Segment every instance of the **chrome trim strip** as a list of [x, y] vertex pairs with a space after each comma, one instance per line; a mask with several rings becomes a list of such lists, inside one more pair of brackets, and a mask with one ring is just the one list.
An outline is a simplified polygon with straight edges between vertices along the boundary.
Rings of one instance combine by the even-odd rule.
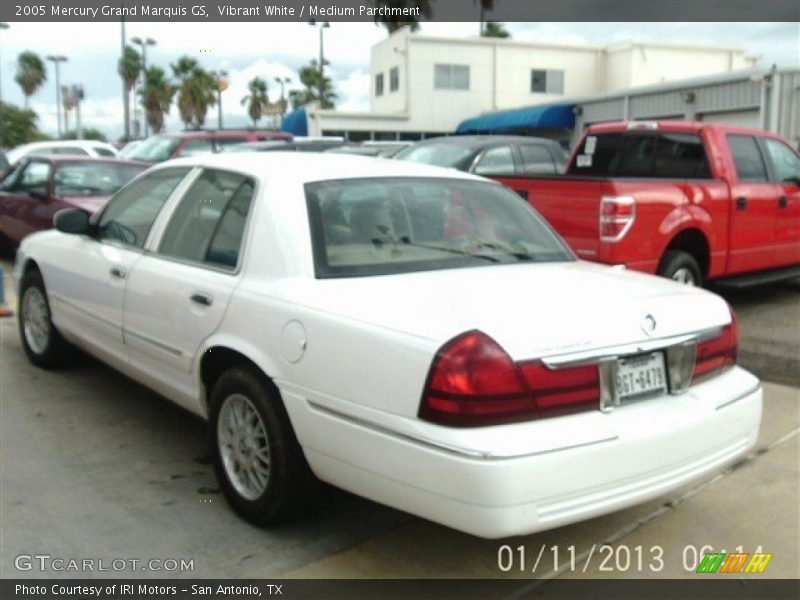
[[509, 460], [529, 457], [563, 451], [618, 440], [618, 435], [589, 442], [540, 451], [515, 455], [497, 455], [487, 452], [473, 450], [399, 432], [360, 418], [351, 416], [307, 400], [310, 407], [317, 411], [386, 435], [428, 447], [440, 451], [445, 451], [465, 458], [485, 460]]
[[544, 357], [540, 360], [549, 368], [554, 369], [577, 366], [596, 362], [602, 359], [615, 359], [619, 357], [640, 353], [666, 349], [668, 346], [677, 345], [713, 337], [721, 331], [723, 327], [714, 328], [667, 338], [651, 339], [629, 344], [597, 348], [590, 350], [560, 354]]
[[742, 393], [734, 398], [723, 403], [715, 407], [715, 410], [719, 410], [735, 403], [759, 391], [762, 387], [760, 382], [754, 386], [750, 389]]
[[134, 332], [128, 329], [123, 329], [123, 338], [129, 335], [164, 351], [174, 356], [178, 357], [183, 355], [182, 351], [163, 344], [150, 338]]

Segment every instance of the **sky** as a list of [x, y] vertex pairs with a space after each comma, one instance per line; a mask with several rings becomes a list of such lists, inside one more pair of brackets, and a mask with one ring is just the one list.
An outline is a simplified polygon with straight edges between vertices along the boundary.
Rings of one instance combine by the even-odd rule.
[[[180, 55], [194, 56], [208, 69], [229, 71], [230, 88], [223, 94], [225, 127], [244, 126], [249, 122], [240, 100], [247, 94], [247, 82], [257, 75], [268, 81], [270, 99], [276, 100], [281, 93], [274, 77], [289, 77], [294, 81], [286, 89], [297, 87], [297, 69], [319, 55], [319, 31], [305, 23], [173, 23], [126, 23], [127, 40], [135, 36], [154, 38], [158, 44], [148, 49], [148, 65], [156, 64], [167, 69]], [[83, 126], [99, 128], [112, 140], [122, 134], [122, 90], [116, 67], [120, 51], [120, 24], [113, 23], [11, 23], [9, 29], [0, 31], [0, 97], [7, 102], [22, 106], [23, 94], [14, 80], [16, 56], [29, 49], [43, 56], [56, 53], [67, 55], [70, 60], [61, 67], [61, 84], [83, 83], [86, 96], [82, 110]], [[543, 23], [506, 23], [514, 39], [541, 42], [580, 44], [605, 44], [621, 41], [659, 41], [738, 47], [760, 57], [760, 65], [800, 66], [800, 23]], [[325, 32], [325, 56], [331, 63], [326, 73], [333, 77], [338, 109], [352, 111], [367, 110], [369, 102], [369, 59], [371, 46], [387, 36], [386, 30], [371, 23], [333, 23]], [[31, 107], [39, 116], [39, 128], [52, 135], [56, 133], [56, 90], [52, 63], [48, 63], [48, 80], [31, 99]], [[479, 23], [423, 23], [421, 29], [422, 34], [448, 37], [472, 37], [478, 34]], [[167, 120], [167, 130], [181, 130], [182, 126], [174, 106]], [[212, 107], [207, 118], [207, 126], [216, 126], [217, 109]]]

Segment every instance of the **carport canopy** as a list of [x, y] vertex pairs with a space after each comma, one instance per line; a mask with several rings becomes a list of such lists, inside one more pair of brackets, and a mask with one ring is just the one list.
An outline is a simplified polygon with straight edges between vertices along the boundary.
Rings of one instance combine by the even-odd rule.
[[542, 105], [492, 112], [468, 119], [460, 123], [456, 130], [456, 134], [483, 134], [535, 129], [572, 129], [575, 123], [574, 105]]

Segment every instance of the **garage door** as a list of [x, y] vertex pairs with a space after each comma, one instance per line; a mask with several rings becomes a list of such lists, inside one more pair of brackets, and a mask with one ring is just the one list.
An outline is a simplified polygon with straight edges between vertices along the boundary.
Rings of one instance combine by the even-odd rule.
[[737, 126], [758, 128], [760, 124], [759, 114], [758, 110], [743, 110], [741, 111], [731, 111], [711, 113], [706, 113], [699, 116], [700, 120], [707, 122], [719, 123]]

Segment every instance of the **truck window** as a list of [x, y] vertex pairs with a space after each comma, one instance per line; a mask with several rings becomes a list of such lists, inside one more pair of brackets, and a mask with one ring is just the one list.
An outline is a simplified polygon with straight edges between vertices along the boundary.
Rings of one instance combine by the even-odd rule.
[[745, 135], [730, 134], [726, 136], [731, 153], [733, 157], [738, 178], [740, 181], [759, 182], [767, 182], [767, 170], [762, 156], [754, 137]]
[[776, 180], [780, 183], [800, 183], [800, 157], [785, 144], [777, 139], [765, 138], [765, 143], [772, 162]]
[[711, 178], [709, 165], [702, 140], [698, 134], [663, 133], [637, 133], [626, 134], [618, 133], [587, 135], [582, 142], [573, 162], [570, 166], [569, 174], [605, 177], [664, 177], [687, 178]]

